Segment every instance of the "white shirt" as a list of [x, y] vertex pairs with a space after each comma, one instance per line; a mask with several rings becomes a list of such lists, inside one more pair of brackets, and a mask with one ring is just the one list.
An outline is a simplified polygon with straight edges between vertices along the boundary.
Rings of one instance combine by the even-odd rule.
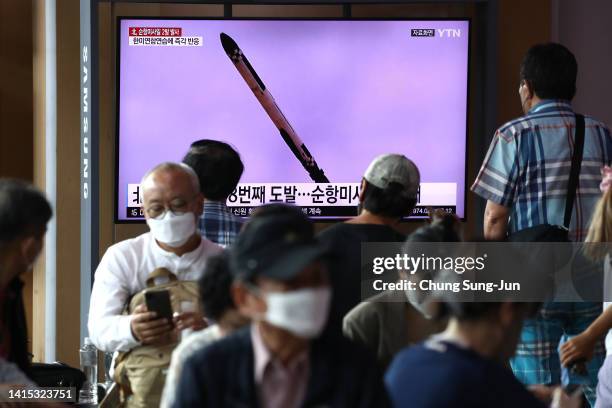
[[195, 332], [180, 342], [173, 352], [164, 387], [161, 400], [160, 408], [168, 408], [174, 405], [176, 396], [176, 392], [180, 379], [180, 374], [182, 370], [184, 362], [188, 360], [194, 353], [217, 340], [221, 338], [222, 336], [219, 326], [215, 324], [201, 331]]
[[117, 243], [108, 249], [99, 264], [95, 274], [89, 309], [88, 324], [89, 335], [96, 347], [104, 352], [127, 351], [140, 344], [132, 335], [130, 324], [132, 316], [122, 314], [129, 298], [146, 288], [146, 278], [157, 268], [166, 268], [178, 276], [178, 280], [197, 280], [204, 270], [206, 261], [209, 257], [222, 251], [221, 247], [203, 238], [198, 248], [180, 257], [159, 247], [152, 235], [148, 232], [137, 237]]

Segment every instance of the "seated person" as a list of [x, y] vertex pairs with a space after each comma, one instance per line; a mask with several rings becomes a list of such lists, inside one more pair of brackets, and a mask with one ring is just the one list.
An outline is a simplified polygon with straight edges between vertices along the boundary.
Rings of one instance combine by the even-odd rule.
[[175, 407], [211, 407], [250, 406], [291, 408], [307, 406], [354, 407], [387, 407], [388, 400], [375, 360], [366, 350], [340, 336], [321, 337], [327, 319], [331, 295], [327, 272], [322, 262], [326, 249], [313, 237], [313, 226], [298, 208], [287, 214], [286, 205], [278, 214], [268, 213], [249, 220], [230, 252], [230, 264], [235, 280], [232, 290], [234, 301], [239, 311], [254, 321], [249, 327], [236, 332], [200, 350], [185, 363], [176, 395]]
[[169, 407], [173, 404], [183, 365], [195, 352], [249, 323], [247, 319], [238, 313], [230, 294], [230, 289], [233, 278], [229, 270], [227, 252], [210, 257], [206, 265], [206, 272], [198, 281], [203, 313], [212, 324], [202, 331], [196, 332], [182, 341], [173, 353], [162, 396], [161, 407]]
[[406, 237], [397, 229], [402, 218], [409, 215], [417, 202], [417, 195], [420, 183], [420, 174], [415, 164], [403, 155], [395, 154], [386, 154], [375, 158], [366, 170], [362, 180], [359, 198], [359, 215], [343, 223], [339, 223], [324, 230], [318, 235], [322, 242], [330, 247], [332, 251], [330, 258], [330, 278], [334, 293], [329, 325], [331, 330], [341, 331], [343, 317], [361, 301], [361, 244], [365, 242], [395, 242], [404, 241]]
[[[506, 364], [508, 360], [515, 352], [524, 320], [537, 312], [539, 303], [485, 302], [444, 302], [441, 309], [449, 315], [449, 322], [445, 331], [416, 346], [405, 349], [396, 356], [385, 376], [385, 381], [395, 407], [425, 408], [502, 407], [512, 408], [545, 407], [546, 403], [538, 398], [518, 381]], [[558, 407], [579, 407], [580, 395], [570, 398], [557, 394]], [[552, 391], [538, 389], [536, 393], [549, 402]], [[560, 393], [559, 387], [555, 392]]]
[[[189, 328], [196, 330], [206, 327], [200, 312], [181, 312], [173, 321], [156, 316], [154, 311], [149, 312], [144, 304], [139, 305], [130, 315], [123, 314], [129, 299], [146, 288], [149, 275], [158, 270], [167, 270], [174, 274], [178, 280], [196, 281], [204, 271], [206, 262], [209, 257], [222, 251], [221, 247], [202, 237], [197, 230], [197, 220], [202, 212], [202, 198], [197, 177], [192, 169], [181, 163], [164, 163], [155, 167], [144, 176], [141, 185], [145, 218], [150, 231], [137, 237], [117, 243], [107, 250], [96, 271], [90, 302], [88, 325], [90, 337], [97, 348], [106, 352], [129, 351], [139, 346], [169, 347], [177, 341], [178, 331]], [[130, 385], [137, 400], [147, 395]], [[150, 398], [161, 398], [162, 387], [158, 389], [159, 394]]]
[[204, 139], [193, 142], [182, 162], [193, 168], [199, 178], [201, 191], [204, 198], [204, 209], [199, 221], [199, 229], [201, 234], [208, 239], [224, 247], [231, 245], [240, 231], [243, 221], [240, 217], [235, 216], [226, 205], [226, 201], [229, 195], [235, 190], [244, 170], [244, 166], [241, 160], [239, 153], [228, 144], [220, 141]]
[[[345, 336], [364, 345], [376, 353], [379, 362], [384, 370], [397, 353], [404, 347], [421, 342], [430, 336], [443, 330], [447, 323], [442, 319], [431, 319], [431, 314], [426, 309], [426, 302], [415, 298], [414, 291], [399, 291], [394, 290], [381, 293], [359, 304], [344, 317], [343, 324], [343, 332]], [[460, 240], [458, 234], [458, 220], [453, 216], [435, 216], [431, 224], [418, 229], [408, 237], [407, 242], [456, 242]], [[403, 280], [410, 278], [405, 271], [398, 271], [399, 278]]]
[[31, 375], [30, 359], [27, 347], [28, 340], [27, 325], [22, 297], [23, 282], [19, 277], [32, 269], [34, 263], [42, 249], [48, 221], [52, 218], [52, 210], [50, 204], [41, 192], [25, 182], [7, 179], [0, 179], [0, 383], [23, 384], [31, 384], [27, 376]]

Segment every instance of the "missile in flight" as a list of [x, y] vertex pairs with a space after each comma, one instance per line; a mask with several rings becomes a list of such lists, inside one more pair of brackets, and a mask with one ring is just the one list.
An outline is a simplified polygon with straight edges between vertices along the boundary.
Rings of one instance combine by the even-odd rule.
[[278, 129], [283, 139], [295, 156], [298, 159], [313, 181], [317, 183], [329, 183], [328, 179], [325, 175], [323, 170], [319, 168], [314, 158], [282, 112], [269, 91], [236, 42], [231, 37], [224, 33], [220, 33], [220, 40], [224, 50], [263, 108]]

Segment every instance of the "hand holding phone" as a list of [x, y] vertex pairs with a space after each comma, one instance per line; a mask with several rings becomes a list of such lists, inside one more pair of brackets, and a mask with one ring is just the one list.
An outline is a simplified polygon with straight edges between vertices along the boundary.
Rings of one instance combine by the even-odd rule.
[[173, 326], [171, 308], [169, 308], [170, 312], [170, 317], [160, 317], [169, 312], [165, 310], [166, 306], [160, 306], [158, 309], [158, 305], [163, 305], [166, 301], [153, 300], [149, 302], [146, 301], [147, 297], [145, 293], [145, 302], [149, 304], [159, 311], [148, 310], [147, 304], [141, 304], [135, 308], [132, 314], [132, 319], [130, 325], [133, 336], [144, 345], [159, 345], [166, 344], [172, 341], [173, 330]]
[[145, 293], [145, 301], [148, 311], [155, 312], [157, 317], [167, 319], [172, 321], [173, 313], [170, 299], [170, 295], [168, 290], [164, 289], [165, 290], [147, 290]]

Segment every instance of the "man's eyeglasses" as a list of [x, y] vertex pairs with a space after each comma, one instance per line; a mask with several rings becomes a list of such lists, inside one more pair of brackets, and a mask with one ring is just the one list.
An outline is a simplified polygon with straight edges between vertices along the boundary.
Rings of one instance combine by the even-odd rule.
[[154, 219], [160, 219], [164, 217], [168, 211], [175, 215], [181, 215], [185, 213], [190, 211], [190, 205], [193, 202], [181, 199], [172, 201], [167, 207], [159, 203], [155, 203], [144, 209], [148, 217]]

